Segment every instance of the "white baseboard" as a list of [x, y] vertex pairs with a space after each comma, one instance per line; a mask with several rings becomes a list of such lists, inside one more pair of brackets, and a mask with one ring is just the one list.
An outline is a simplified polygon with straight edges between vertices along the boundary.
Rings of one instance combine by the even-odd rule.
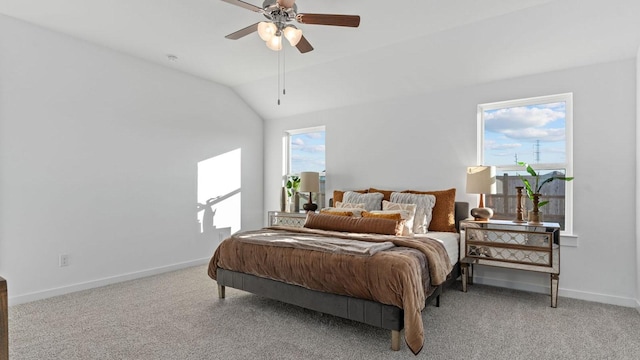
[[581, 291], [560, 288], [559, 291], [559, 295], [562, 296], [576, 299], [596, 302], [627, 307], [636, 307], [636, 300], [632, 298], [628, 298], [604, 294], [593, 293]]
[[[640, 302], [632, 298], [627, 298], [610, 295], [594, 293], [561, 288], [559, 288], [559, 296], [614, 305], [636, 308], [640, 313]], [[538, 293], [549, 294], [549, 287], [536, 284], [517, 282], [498, 279], [474, 276], [474, 283], [507, 288]]]
[[9, 306], [25, 303], [74, 292], [108, 285], [112, 284], [145, 277], [194, 266], [202, 265], [206, 264], [210, 261], [210, 257], [206, 258], [200, 259], [145, 270], [99, 279], [46, 290], [13, 297], [8, 297]]
[[549, 289], [547, 287], [534, 284], [519, 282], [510, 281], [501, 279], [490, 278], [486, 277], [481, 277], [476, 275], [473, 279], [475, 284], [479, 284], [506, 288], [524, 291], [539, 293], [549, 293]]

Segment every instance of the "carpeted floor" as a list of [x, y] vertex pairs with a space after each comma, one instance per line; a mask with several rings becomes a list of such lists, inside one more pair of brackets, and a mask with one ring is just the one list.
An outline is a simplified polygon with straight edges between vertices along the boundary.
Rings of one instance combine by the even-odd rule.
[[[160, 275], [10, 307], [10, 356], [11, 360], [32, 359], [291, 359], [408, 359], [415, 358], [404, 343], [398, 352], [390, 351], [390, 332], [277, 302], [228, 288], [226, 300], [218, 300], [215, 282], [207, 277], [205, 266], [199, 266]], [[549, 296], [478, 285], [471, 286], [468, 293], [462, 293], [457, 284], [442, 294], [441, 308], [430, 305], [423, 313], [425, 328], [425, 346], [418, 359], [640, 359], [640, 314], [634, 309], [561, 298], [557, 309], [549, 307]]]

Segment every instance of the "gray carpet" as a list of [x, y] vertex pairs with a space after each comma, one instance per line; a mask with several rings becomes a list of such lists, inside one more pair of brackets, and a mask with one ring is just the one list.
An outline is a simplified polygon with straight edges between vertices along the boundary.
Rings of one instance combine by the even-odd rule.
[[[404, 342], [399, 352], [390, 351], [390, 332], [277, 302], [228, 288], [226, 300], [218, 300], [215, 281], [208, 279], [204, 265], [169, 273], [10, 307], [10, 356], [11, 360], [30, 359], [343, 359], [410, 359], [414, 357]], [[640, 314], [634, 309], [561, 298], [557, 309], [549, 308], [549, 296], [478, 285], [472, 285], [468, 293], [462, 293], [457, 284], [444, 292], [440, 309], [432, 305], [423, 312], [425, 328], [425, 346], [418, 359], [640, 359]]]

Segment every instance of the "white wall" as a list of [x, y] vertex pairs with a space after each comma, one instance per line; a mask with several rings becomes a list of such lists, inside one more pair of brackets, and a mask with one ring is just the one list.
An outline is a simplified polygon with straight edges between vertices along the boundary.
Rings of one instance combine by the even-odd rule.
[[[469, 87], [411, 96], [344, 108], [323, 111], [265, 122], [265, 204], [268, 209], [277, 209], [280, 180], [282, 136], [284, 130], [310, 126], [326, 125], [327, 190], [373, 187], [399, 189], [443, 189], [453, 187], [458, 189], [457, 200], [476, 203], [477, 197], [464, 195], [465, 167], [476, 163], [476, 105], [482, 103], [570, 92], [574, 92], [574, 215], [574, 233], [579, 235], [578, 247], [562, 246], [560, 288], [560, 295], [631, 306], [636, 296], [635, 214], [635, 168], [635, 131], [628, 131], [635, 126], [636, 110], [636, 61], [629, 60], [559, 71]], [[478, 282], [546, 292], [548, 288], [548, 275], [477, 267]], [[393, 97], [393, 89], [389, 89], [389, 96]]]
[[640, 223], [640, 143], [638, 143], [638, 139], [640, 139], [640, 127], [638, 121], [640, 121], [640, 48], [639, 48], [637, 57], [636, 76], [636, 102], [637, 111], [636, 122], [636, 185], [635, 189], [636, 193], [636, 265], [636, 308], [640, 313], [640, 226], [637, 225]]
[[[262, 147], [262, 120], [228, 88], [5, 17], [0, 15], [0, 273], [8, 279], [10, 302], [16, 303], [203, 262], [210, 258], [215, 242], [197, 236], [196, 205], [197, 162], [240, 148], [242, 153], [242, 228], [254, 228], [262, 225]], [[69, 254], [70, 266], [58, 267], [58, 254]]]

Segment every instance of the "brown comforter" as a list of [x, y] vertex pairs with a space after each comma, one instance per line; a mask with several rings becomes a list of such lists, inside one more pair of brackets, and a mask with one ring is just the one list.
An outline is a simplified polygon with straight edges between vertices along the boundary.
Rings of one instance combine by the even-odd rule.
[[[217, 268], [246, 273], [292, 284], [315, 290], [366, 299], [397, 306], [404, 310], [405, 340], [411, 350], [416, 354], [422, 349], [424, 334], [421, 312], [424, 307], [427, 294], [431, 287], [442, 284], [452, 269], [448, 255], [440, 242], [431, 239], [369, 234], [346, 233], [302, 228], [272, 227], [254, 231], [241, 232], [222, 242], [210, 260], [208, 275], [215, 280]], [[312, 250], [308, 244], [296, 245], [309, 240], [320, 243], [326, 237], [341, 239], [350, 239], [358, 242], [393, 243], [394, 247], [383, 249], [372, 247], [373, 251], [366, 251], [362, 254], [355, 254], [342, 250], [340, 242], [332, 241], [329, 247], [340, 249], [328, 249], [326, 245]]]

